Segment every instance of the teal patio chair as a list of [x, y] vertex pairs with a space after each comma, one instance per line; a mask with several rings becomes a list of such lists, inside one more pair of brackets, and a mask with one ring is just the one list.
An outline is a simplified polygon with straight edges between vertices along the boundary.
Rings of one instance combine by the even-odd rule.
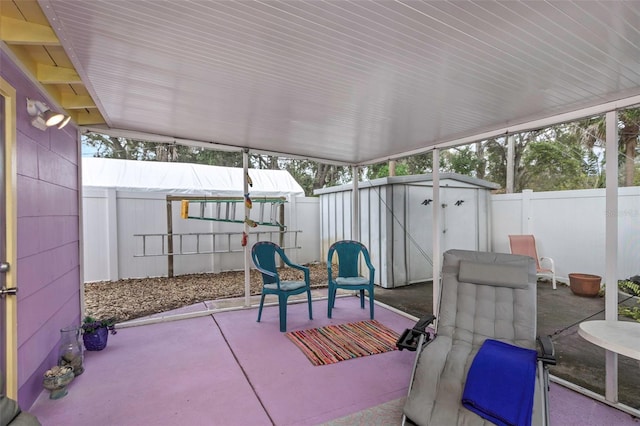
[[[262, 274], [263, 284], [258, 316], [257, 322], [260, 323], [264, 300], [266, 294], [273, 294], [278, 296], [280, 327], [281, 332], [286, 332], [287, 310], [287, 300], [289, 296], [299, 294], [306, 292], [308, 300], [309, 319], [312, 320], [312, 303], [310, 287], [310, 273], [307, 267], [295, 264], [290, 261], [282, 249], [275, 243], [266, 241], [256, 243], [252, 248], [251, 255], [256, 268]], [[303, 271], [304, 275], [304, 280], [298, 281], [281, 281], [276, 266], [276, 253], [283, 260], [285, 264], [292, 268]]]
[[[336, 292], [338, 288], [346, 289], [355, 291], [359, 290], [360, 296], [361, 308], [364, 309], [364, 291], [367, 290], [369, 298], [370, 312], [370, 318], [374, 320], [374, 279], [375, 269], [371, 263], [369, 254], [367, 249], [362, 243], [351, 240], [344, 240], [336, 242], [329, 248], [327, 265], [328, 269], [328, 318], [332, 318], [332, 310], [335, 304]], [[369, 271], [368, 277], [360, 276], [360, 256], [361, 255]], [[333, 267], [333, 258], [335, 253], [338, 257], [337, 272], [334, 278]]]

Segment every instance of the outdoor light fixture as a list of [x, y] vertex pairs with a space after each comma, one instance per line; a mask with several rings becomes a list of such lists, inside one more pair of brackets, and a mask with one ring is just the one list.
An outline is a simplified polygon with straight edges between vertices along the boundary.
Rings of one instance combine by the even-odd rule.
[[62, 129], [70, 121], [70, 117], [61, 113], [54, 113], [47, 105], [40, 101], [34, 100], [27, 98], [27, 110], [29, 115], [33, 117], [31, 124], [35, 127], [43, 131], [52, 126], [57, 126], [58, 129]]
[[66, 126], [69, 122], [71, 118], [70, 116], [66, 115], [64, 118], [57, 126], [58, 129], [61, 129]]

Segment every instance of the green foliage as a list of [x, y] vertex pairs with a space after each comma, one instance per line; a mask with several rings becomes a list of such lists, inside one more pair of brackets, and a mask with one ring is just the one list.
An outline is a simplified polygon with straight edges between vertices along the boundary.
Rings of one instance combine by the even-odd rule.
[[522, 161], [525, 167], [521, 182], [523, 187], [534, 188], [538, 191], [565, 190], [584, 187], [587, 179], [583, 164], [585, 153], [579, 144], [567, 138], [563, 142], [561, 138], [555, 140], [543, 139], [530, 143], [523, 156]]
[[477, 152], [469, 145], [450, 149], [442, 153], [441, 169], [444, 171], [448, 171], [465, 175], [472, 176], [476, 175], [481, 159], [478, 157]]
[[[637, 299], [635, 306], [618, 306], [618, 314], [621, 316], [627, 317], [635, 320], [636, 321], [640, 322], [640, 299]], [[640, 285], [629, 280], [618, 280], [618, 289], [622, 292], [631, 296], [640, 297]], [[605, 293], [605, 285], [603, 285], [599, 291], [598, 296], [603, 297]]]
[[[366, 167], [365, 177], [369, 180], [371, 180], [390, 176], [389, 169], [389, 163], [381, 163]], [[404, 176], [413, 174], [409, 172], [409, 166], [406, 161], [400, 160], [396, 163], [395, 170], [395, 176]]]
[[636, 306], [632, 306], [634, 307], [619, 307], [619, 315], [634, 319], [635, 321], [640, 322], [640, 307]]
[[116, 334], [117, 332], [115, 328], [115, 319], [113, 318], [99, 320], [89, 316], [86, 316], [83, 320], [82, 329], [84, 334], [90, 334], [94, 333], [101, 328], [105, 328], [111, 332], [111, 334]]
[[183, 161], [180, 157], [180, 161], [185, 162], [230, 167], [242, 167], [243, 165], [242, 153], [237, 151], [233, 152], [211, 150], [200, 148], [193, 150], [187, 161]]
[[[636, 306], [619, 306], [618, 311], [619, 315], [627, 317], [635, 320], [636, 321], [640, 322], [640, 299], [636, 301]], [[628, 294], [632, 296], [640, 297], [640, 285], [632, 281], [628, 280], [619, 280], [618, 283], [618, 288], [624, 293]]]
[[638, 284], [632, 281], [628, 280], [621, 280], [618, 282], [618, 286], [621, 291], [630, 295], [640, 297], [640, 284]]
[[[423, 174], [430, 172], [432, 169], [432, 153], [424, 153], [396, 160], [395, 173], [396, 176], [401, 176]], [[365, 175], [366, 179], [371, 180], [390, 176], [389, 175], [389, 163], [387, 162], [367, 166], [365, 169]]]
[[[628, 108], [618, 112], [618, 142], [619, 148], [618, 163], [620, 168], [619, 181], [620, 186], [632, 186], [636, 183], [637, 169], [636, 159], [637, 157], [638, 140], [640, 133], [640, 108]], [[606, 133], [605, 116], [597, 116], [578, 121], [569, 125], [574, 133], [580, 140], [583, 145], [590, 149], [600, 148], [602, 150], [605, 145]]]
[[489, 139], [484, 142], [484, 148], [487, 161], [486, 171], [487, 173], [487, 180], [499, 184], [504, 188], [506, 185], [507, 143], [506, 138], [501, 138], [499, 139]]
[[303, 188], [307, 196], [313, 196], [313, 190], [325, 187], [333, 186], [349, 182], [352, 178], [352, 172], [350, 167], [333, 165], [307, 160], [299, 160], [287, 159], [280, 157], [278, 163], [278, 167], [289, 172], [292, 176]]
[[407, 175], [423, 174], [433, 171], [433, 154], [429, 152], [430, 153], [419, 154], [403, 159], [404, 164], [406, 164], [406, 171]]

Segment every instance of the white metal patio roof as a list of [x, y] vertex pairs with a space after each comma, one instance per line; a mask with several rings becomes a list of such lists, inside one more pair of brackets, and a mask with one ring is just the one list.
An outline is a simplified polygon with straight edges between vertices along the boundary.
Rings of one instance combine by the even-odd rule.
[[503, 2], [475, 1], [247, 1], [161, 0], [106, 1], [38, 0], [43, 11], [100, 114], [77, 114], [77, 123], [91, 127], [164, 136], [160, 140], [204, 142], [351, 164], [365, 164], [424, 151], [436, 146], [449, 146], [640, 103], [640, 1], [555, 1]]

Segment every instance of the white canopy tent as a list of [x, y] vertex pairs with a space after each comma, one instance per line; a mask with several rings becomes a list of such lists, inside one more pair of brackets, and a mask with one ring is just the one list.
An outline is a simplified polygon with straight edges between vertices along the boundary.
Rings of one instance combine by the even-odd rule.
[[[111, 188], [121, 191], [159, 192], [178, 195], [195, 195], [240, 197], [244, 196], [244, 178], [243, 169], [199, 164], [124, 160], [103, 158], [83, 157], [82, 162], [83, 188]], [[248, 172], [252, 180], [251, 197], [281, 197], [304, 196], [304, 190], [286, 170], [272, 170], [252, 169]]]

